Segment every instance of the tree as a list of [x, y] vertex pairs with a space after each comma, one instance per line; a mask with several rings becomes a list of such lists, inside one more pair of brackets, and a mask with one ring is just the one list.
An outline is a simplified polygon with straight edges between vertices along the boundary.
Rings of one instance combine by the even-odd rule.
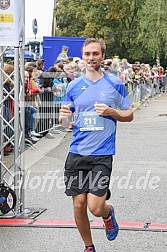
[[152, 54], [152, 56], [157, 58], [157, 60], [161, 57], [167, 56], [167, 26], [166, 28], [167, 22], [167, 1], [165, 0], [153, 0], [155, 1], [146, 0], [145, 3], [140, 12], [140, 32], [138, 36], [138, 40], [147, 51]]
[[104, 38], [107, 46], [107, 54], [110, 58], [111, 54], [117, 54], [121, 57], [127, 58], [131, 60], [142, 60], [152, 58], [152, 60], [156, 56], [162, 57], [162, 56], [167, 54], [167, 31], [166, 27], [167, 21], [167, 0], [111, 0], [57, 0], [55, 13], [57, 22], [57, 26], [56, 35], [65, 36], [91, 37]]
[[65, 36], [79, 36], [79, 32], [83, 30], [85, 26], [85, 24], [82, 20], [82, 18], [79, 18], [77, 15], [77, 10], [79, 7], [80, 0], [57, 0], [55, 6], [56, 24], [56, 35]]

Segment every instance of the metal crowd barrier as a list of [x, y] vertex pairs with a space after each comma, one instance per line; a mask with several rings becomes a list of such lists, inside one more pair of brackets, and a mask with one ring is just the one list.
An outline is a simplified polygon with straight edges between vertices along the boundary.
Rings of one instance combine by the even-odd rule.
[[35, 131], [38, 133], [43, 133], [47, 132], [52, 129], [59, 124], [58, 123], [59, 111], [61, 107], [61, 101], [62, 99], [60, 97], [59, 101], [55, 101], [53, 92], [43, 92], [45, 93], [32, 94], [31, 96], [27, 97], [26, 98], [26, 103], [28, 106], [32, 106], [36, 108], [37, 109], [37, 113], [34, 114], [35, 118]]
[[156, 97], [158, 93], [167, 92], [167, 77], [165, 76], [163, 77], [157, 77], [156, 80], [156, 85], [154, 81], [155, 80], [154, 78], [146, 79], [139, 80], [134, 82], [128, 83], [126, 88], [129, 96], [129, 98], [134, 108], [137, 108], [145, 104], [146, 101], [150, 98]]
[[[54, 130], [58, 129], [59, 125], [58, 123], [59, 111], [61, 107], [61, 103], [63, 95], [61, 94], [57, 102], [53, 93], [53, 92], [45, 92], [43, 93], [33, 94], [29, 97], [26, 97], [28, 100], [29, 105], [34, 107], [37, 109], [37, 113], [35, 115], [35, 131], [39, 133], [44, 133], [49, 131], [50, 130]], [[134, 108], [137, 108], [141, 106], [146, 101], [150, 98], [154, 97], [163, 90], [165, 90], [165, 84], [162, 90], [159, 89], [160, 78], [157, 78], [158, 83], [157, 87], [154, 86], [154, 82], [152, 78], [149, 79], [141, 79], [140, 81], [136, 82], [128, 83], [127, 87], [126, 88], [130, 99]], [[165, 83], [167, 83], [166, 78], [167, 77], [163, 77], [163, 83]], [[74, 118], [71, 120], [74, 121]]]

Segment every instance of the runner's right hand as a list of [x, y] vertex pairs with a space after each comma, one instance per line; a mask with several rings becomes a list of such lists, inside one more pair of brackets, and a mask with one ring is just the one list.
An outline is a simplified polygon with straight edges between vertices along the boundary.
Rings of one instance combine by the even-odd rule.
[[70, 108], [71, 104], [67, 104], [69, 105], [63, 105], [60, 110], [59, 113], [59, 122], [62, 123], [63, 119], [69, 118], [72, 114], [72, 111], [71, 113]]

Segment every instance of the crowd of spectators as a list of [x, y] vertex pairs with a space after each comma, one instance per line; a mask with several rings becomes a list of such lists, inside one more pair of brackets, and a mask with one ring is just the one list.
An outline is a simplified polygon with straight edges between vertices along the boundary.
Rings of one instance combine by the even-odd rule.
[[[44, 71], [44, 66], [45, 62], [43, 58], [39, 60], [25, 63], [25, 133], [26, 139], [34, 143], [38, 141], [42, 135], [36, 132], [35, 118], [40, 105], [41, 107], [40, 93], [51, 93], [53, 97], [53, 102], [57, 116], [68, 85], [71, 81], [85, 74], [85, 68], [83, 60], [77, 57], [66, 57], [59, 55], [54, 64]], [[152, 67], [148, 64], [137, 62], [130, 64], [126, 58], [121, 60], [117, 57], [104, 60], [101, 65], [102, 69], [108, 73], [115, 75], [120, 78], [126, 87], [128, 92], [132, 91], [136, 86], [145, 83], [148, 87], [151, 83], [155, 93], [161, 92], [166, 93], [167, 91], [167, 68], [164, 69], [162, 66], [153, 65]], [[7, 75], [4, 75], [4, 95], [14, 92], [13, 82], [9, 80], [14, 77], [14, 67], [11, 63], [5, 64], [4, 67], [4, 71]], [[5, 110], [6, 120], [10, 120], [13, 115], [12, 110], [6, 107]], [[53, 123], [58, 124], [57, 117]], [[8, 151], [12, 151], [10, 147], [6, 145], [6, 148], [9, 148]], [[6, 78], [8, 74], [11, 78]]]

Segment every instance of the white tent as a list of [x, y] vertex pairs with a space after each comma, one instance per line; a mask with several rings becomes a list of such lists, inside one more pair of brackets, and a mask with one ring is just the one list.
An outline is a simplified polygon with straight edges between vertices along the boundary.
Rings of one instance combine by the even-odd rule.
[[33, 32], [32, 24], [34, 19], [38, 20], [37, 21], [38, 29], [36, 36], [36, 40], [39, 41], [43, 41], [43, 36], [51, 36], [52, 30], [53, 15], [54, 7], [54, 0], [25, 0], [25, 40], [26, 44], [28, 41], [33, 41], [35, 40], [35, 36]]

